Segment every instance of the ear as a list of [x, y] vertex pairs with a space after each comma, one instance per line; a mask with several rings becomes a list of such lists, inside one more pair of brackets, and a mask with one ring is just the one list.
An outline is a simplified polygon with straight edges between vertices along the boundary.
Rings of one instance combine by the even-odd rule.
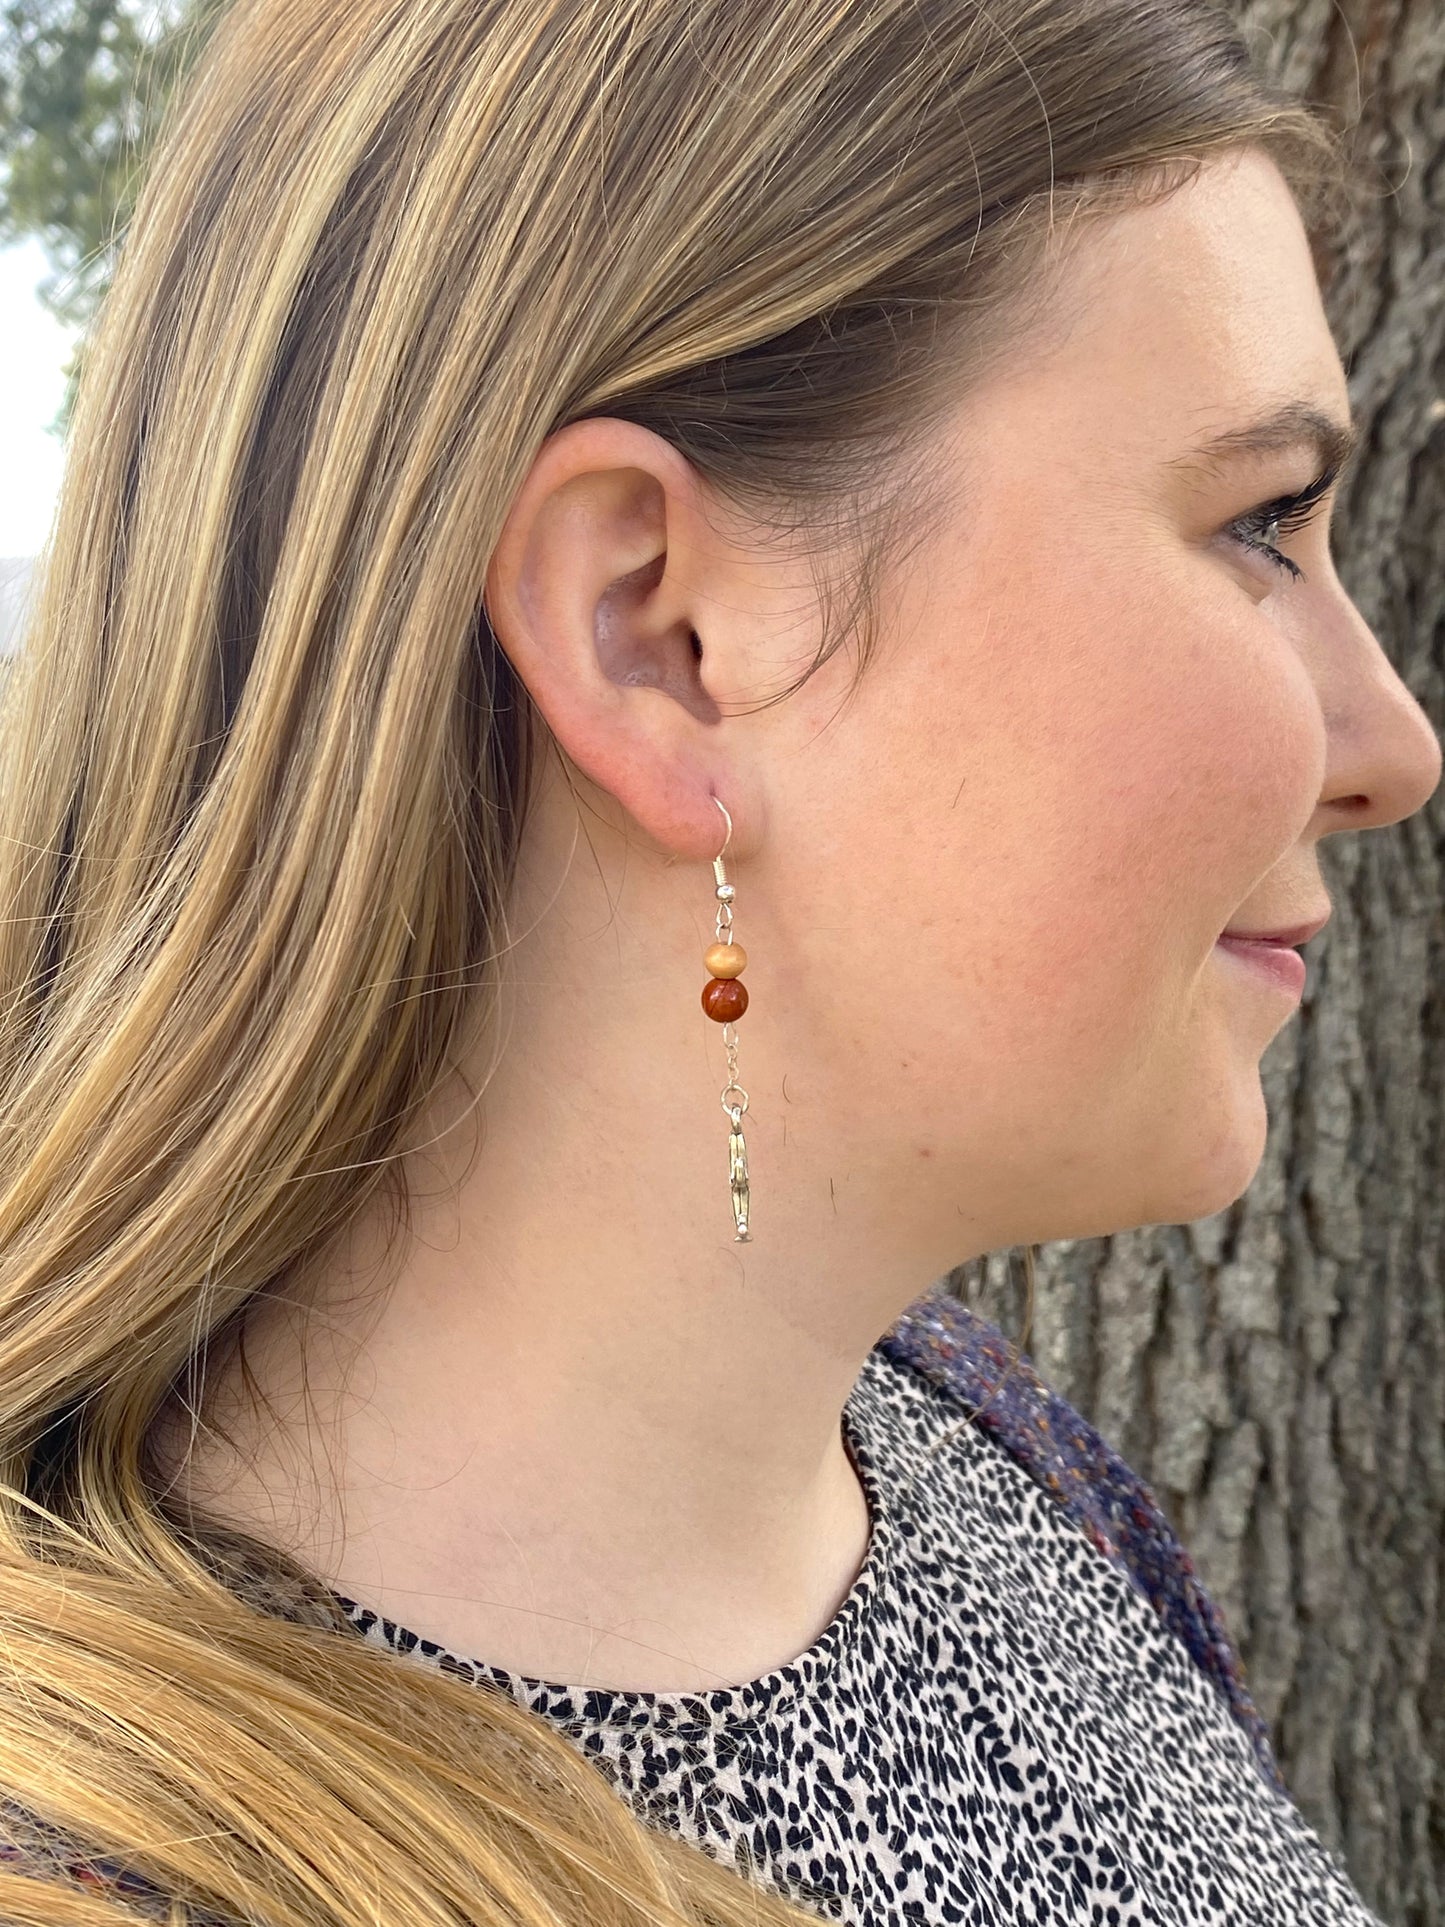
[[664, 439], [635, 423], [596, 417], [570, 424], [547, 439], [516, 498], [487, 569], [485, 600], [495, 635], [565, 753], [587, 778], [613, 796], [663, 850], [700, 861], [716, 855], [727, 832], [713, 796], [720, 795], [734, 820], [733, 851], [749, 843], [756, 822], [741, 744], [747, 718], [732, 720], [718, 704], [756, 696], [747, 644], [749, 592], [745, 559], [708, 520], [697, 472]]

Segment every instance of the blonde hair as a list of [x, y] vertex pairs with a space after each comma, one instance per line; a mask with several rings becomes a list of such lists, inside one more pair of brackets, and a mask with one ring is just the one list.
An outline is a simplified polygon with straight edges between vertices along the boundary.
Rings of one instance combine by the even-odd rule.
[[[579, 416], [623, 416], [664, 436], [725, 499], [850, 559], [846, 574], [817, 571], [831, 654], [847, 638], [872, 651], [881, 582], [938, 506], [918, 439], [1016, 337], [1064, 220], [1166, 190], [1214, 152], [1254, 142], [1275, 156], [1313, 225], [1338, 213], [1347, 173], [1338, 132], [1256, 76], [1226, 15], [1192, 0], [296, 0], [244, 0], [227, 11], [170, 111], [86, 359], [60, 507], [3, 719], [0, 954], [0, 1784], [19, 1806], [159, 1886], [176, 1922], [212, 1918], [280, 1927], [668, 1927], [809, 1921], [804, 1906], [639, 1819], [566, 1738], [504, 1695], [389, 1656], [339, 1624], [331, 1596], [290, 1556], [172, 1507], [151, 1454], [155, 1415], [358, 1208], [382, 1192], [406, 1216], [397, 1163], [408, 1129], [488, 1005], [506, 941], [506, 899], [544, 732], [486, 621], [481, 584], [508, 508], [546, 436]], [[140, 1898], [29, 1877], [0, 1867], [0, 1918], [41, 1927], [137, 1919]]]

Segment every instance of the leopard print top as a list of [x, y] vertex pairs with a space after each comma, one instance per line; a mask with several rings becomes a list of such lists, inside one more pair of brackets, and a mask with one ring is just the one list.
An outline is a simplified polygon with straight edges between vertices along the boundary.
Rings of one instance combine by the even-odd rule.
[[[761, 1678], [711, 1692], [614, 1691], [526, 1678], [448, 1649], [338, 1593], [329, 1594], [343, 1630], [489, 1690], [509, 1693], [560, 1730], [643, 1817], [827, 1918], [865, 1927], [964, 1922], [987, 1927], [1383, 1927], [1290, 1800], [1222, 1620], [1148, 1486], [986, 1321], [935, 1289], [914, 1304], [872, 1351], [843, 1412], [843, 1435], [868, 1495], [873, 1527], [863, 1567], [831, 1622], [805, 1654]], [[0, 1802], [0, 1859], [92, 1889], [115, 1887], [144, 1915], [166, 1918], [166, 1898], [123, 1863], [84, 1853], [11, 1802]]]
[[868, 1927], [965, 1922], [985, 1927], [1381, 1927], [1286, 1794], [1222, 1624], [1147, 1489], [1027, 1366], [982, 1424], [984, 1402], [1009, 1364], [1000, 1335], [951, 1299], [926, 1299], [870, 1356], [843, 1413], [844, 1436], [868, 1495], [874, 1525], [865, 1561], [846, 1599], [817, 1641], [789, 1665], [724, 1691], [611, 1691], [526, 1678], [448, 1649], [338, 1593], [355, 1631], [405, 1658], [508, 1693], [561, 1730], [644, 1817], [828, 1918]]

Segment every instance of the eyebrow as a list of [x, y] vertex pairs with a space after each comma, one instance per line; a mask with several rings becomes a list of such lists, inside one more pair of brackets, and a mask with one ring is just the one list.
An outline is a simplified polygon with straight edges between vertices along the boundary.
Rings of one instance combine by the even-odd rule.
[[1217, 464], [1238, 458], [1290, 452], [1300, 447], [1312, 450], [1321, 468], [1345, 469], [1360, 448], [1361, 432], [1357, 419], [1341, 422], [1336, 416], [1306, 401], [1290, 401], [1255, 421], [1215, 434], [1191, 449], [1173, 465]]

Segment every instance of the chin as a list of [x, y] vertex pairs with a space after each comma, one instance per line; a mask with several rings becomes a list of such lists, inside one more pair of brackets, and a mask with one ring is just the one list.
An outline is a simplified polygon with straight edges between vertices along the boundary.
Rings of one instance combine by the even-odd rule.
[[1256, 1067], [1247, 1076], [1218, 1096], [1215, 1107], [1196, 1113], [1194, 1141], [1177, 1145], [1179, 1168], [1177, 1183], [1159, 1187], [1171, 1193], [1168, 1210], [1156, 1212], [1149, 1222], [1187, 1223], [1219, 1214], [1240, 1199], [1256, 1177], [1267, 1145], [1268, 1115]]
[[1259, 1169], [1267, 1143], [1268, 1117], [1256, 1069], [1245, 1077], [1216, 1088], [1207, 1100], [1177, 1104], [1162, 1127], [1159, 1118], [1118, 1146], [1111, 1169], [1096, 1160], [1093, 1169], [1097, 1179], [1087, 1198], [1032, 1235], [1033, 1242], [1102, 1237], [1145, 1226], [1191, 1223], [1226, 1210], [1247, 1191]]

